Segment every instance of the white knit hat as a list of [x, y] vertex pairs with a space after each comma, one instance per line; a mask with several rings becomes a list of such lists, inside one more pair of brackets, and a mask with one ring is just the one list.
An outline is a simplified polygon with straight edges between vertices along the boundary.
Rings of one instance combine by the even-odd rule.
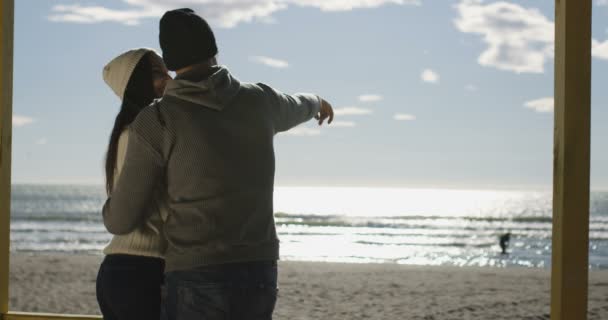
[[150, 52], [156, 53], [153, 49], [143, 48], [133, 49], [125, 52], [115, 58], [106, 65], [103, 69], [103, 78], [106, 83], [122, 101], [126, 88], [130, 78], [136, 66], [144, 55]]

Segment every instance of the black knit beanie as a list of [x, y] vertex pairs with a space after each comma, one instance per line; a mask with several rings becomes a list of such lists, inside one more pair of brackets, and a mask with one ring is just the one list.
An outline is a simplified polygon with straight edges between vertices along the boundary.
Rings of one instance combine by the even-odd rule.
[[160, 20], [160, 28], [159, 39], [164, 61], [168, 69], [172, 71], [178, 70], [184, 67], [204, 61], [217, 55], [218, 50], [213, 32], [207, 22], [201, 17], [195, 14], [193, 10], [185, 8], [166, 12]]

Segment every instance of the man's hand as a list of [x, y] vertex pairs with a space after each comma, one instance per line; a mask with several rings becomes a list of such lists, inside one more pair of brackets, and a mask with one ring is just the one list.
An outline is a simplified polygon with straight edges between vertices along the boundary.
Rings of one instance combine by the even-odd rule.
[[334, 114], [332, 106], [326, 100], [322, 99], [321, 98], [322, 104], [321, 102], [321, 107], [319, 112], [316, 116], [315, 114], [315, 119], [317, 119], [319, 125], [322, 125], [325, 120], [325, 119], [329, 118], [327, 124], [331, 124], [333, 120], [334, 116]]

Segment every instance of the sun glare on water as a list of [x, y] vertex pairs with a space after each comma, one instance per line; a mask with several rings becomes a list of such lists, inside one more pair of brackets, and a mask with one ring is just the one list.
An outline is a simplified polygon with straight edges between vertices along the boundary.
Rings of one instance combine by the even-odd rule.
[[374, 217], [385, 216], [389, 217], [413, 215], [418, 216], [462, 216], [473, 217], [483, 215], [501, 216], [508, 213], [513, 214], [513, 202], [519, 199], [541, 197], [547, 194], [540, 192], [494, 191], [435, 189], [364, 188], [306, 187], [277, 187], [274, 194], [275, 212], [285, 212], [295, 214], [361, 216]]

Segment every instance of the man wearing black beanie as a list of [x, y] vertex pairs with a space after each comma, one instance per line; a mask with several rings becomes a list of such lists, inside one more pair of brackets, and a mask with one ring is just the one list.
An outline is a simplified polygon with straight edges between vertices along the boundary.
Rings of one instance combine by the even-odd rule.
[[167, 239], [163, 316], [166, 320], [205, 319], [271, 319], [277, 296], [277, 261], [279, 257], [279, 244], [273, 217], [273, 196], [275, 164], [273, 141], [274, 135], [292, 128], [315, 117], [321, 126], [327, 118], [329, 124], [334, 119], [331, 105], [319, 96], [311, 94], [284, 94], [264, 84], [243, 83], [231, 75], [226, 67], [217, 65], [216, 57], [218, 50], [213, 32], [205, 20], [189, 9], [168, 11], [161, 19], [159, 39], [167, 67], [177, 73], [176, 78], [168, 82], [163, 99], [143, 110], [131, 125], [127, 152], [120, 178], [103, 208], [104, 222], [109, 231], [116, 234], [127, 233], [139, 227], [145, 220], [146, 209], [156, 195], [155, 190], [160, 183], [166, 186], [169, 215], [164, 224], [164, 234]]
[[169, 70], [175, 71], [207, 61], [217, 55], [218, 51], [214, 34], [207, 22], [202, 18], [194, 13], [191, 9], [179, 9], [165, 13], [160, 21], [160, 29], [159, 38], [164, 60]]

